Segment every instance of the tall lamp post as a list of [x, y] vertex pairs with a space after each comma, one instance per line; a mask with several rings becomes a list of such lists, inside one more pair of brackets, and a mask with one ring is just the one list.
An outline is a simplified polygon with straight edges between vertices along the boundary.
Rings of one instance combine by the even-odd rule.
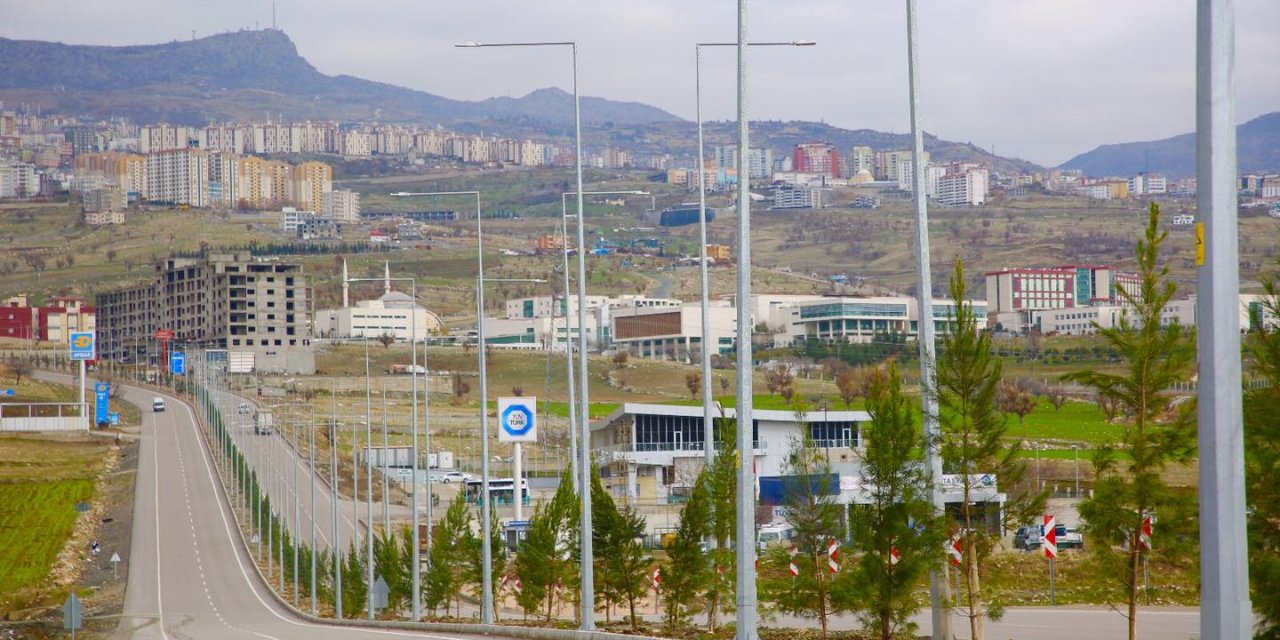
[[[571, 475], [577, 488], [579, 479], [577, 453], [577, 436], [573, 427], [576, 417], [573, 363], [573, 350], [570, 338], [567, 301], [569, 293], [567, 222], [567, 200], [569, 195], [578, 195], [574, 192], [562, 193], [562, 236], [564, 240], [562, 249], [565, 305], [565, 335], [569, 413], [568, 417], [570, 441]], [[648, 195], [649, 191], [631, 190], [629, 191], [588, 191], [582, 195]], [[585, 329], [580, 323], [578, 329], [580, 333]], [[580, 255], [584, 248], [579, 246], [578, 251]], [[584, 441], [584, 446], [589, 447], [589, 441]]]
[[[906, 0], [907, 24], [909, 87], [909, 106], [913, 144], [912, 150], [913, 190], [917, 220], [916, 224], [918, 335], [920, 358], [923, 414], [922, 418], [925, 441], [925, 461], [931, 477], [931, 496], [935, 513], [942, 514], [945, 508], [945, 500], [941, 486], [942, 464], [940, 452], [940, 431], [936, 390], [934, 329], [925, 178], [923, 132], [920, 122], [919, 105], [919, 88], [920, 80], [916, 0]], [[947, 607], [949, 585], [944, 573], [945, 567], [939, 559], [930, 570], [930, 591], [932, 639], [940, 640], [951, 637], [949, 617]]]
[[1201, 574], [1201, 637], [1239, 640], [1251, 636], [1254, 618], [1250, 602], [1244, 476], [1240, 342], [1237, 207], [1236, 199], [1237, 149], [1234, 95], [1234, 43], [1235, 3], [1231, 0], [1197, 0], [1196, 118], [1198, 202], [1197, 229], [1203, 248], [1197, 259], [1198, 374], [1198, 418]]
[[[594, 630], [594, 585], [591, 531], [590, 454], [589, 449], [589, 412], [586, 333], [579, 330], [579, 378], [582, 382], [582, 391], [579, 395], [579, 417], [583, 445], [579, 449], [580, 460], [579, 469], [581, 476], [579, 483], [581, 504], [580, 539], [581, 574], [580, 587], [583, 594], [580, 617], [582, 630]], [[579, 251], [578, 270], [578, 310], [579, 328], [585, 326], [585, 260], [581, 247], [585, 246], [583, 219], [583, 180], [582, 157], [581, 114], [577, 72], [577, 47], [575, 41], [548, 41], [544, 42], [523, 42], [489, 43], [468, 42], [455, 45], [464, 48], [509, 47], [570, 47], [572, 54], [573, 87], [575, 130], [575, 161], [578, 220], [577, 229]]]
[[[697, 163], [699, 194], [699, 238], [701, 305], [701, 364], [702, 370], [705, 464], [709, 467], [714, 459], [712, 383], [711, 378], [711, 351], [709, 321], [709, 284], [707, 246], [706, 195], [704, 161], [705, 157], [702, 113], [701, 108], [700, 60], [702, 47], [718, 47], [737, 46], [737, 43], [708, 42], [695, 44], [695, 95], [697, 130]], [[746, 46], [814, 46], [817, 42], [802, 40], [786, 42], [749, 42]], [[738, 168], [740, 181], [744, 173], [749, 173], [749, 166], [745, 167], [740, 164]]]
[[[421, 544], [419, 529], [418, 466], [419, 455], [418, 430], [417, 349], [414, 345], [412, 360], [413, 379], [412, 412], [413, 427], [412, 443], [414, 463], [411, 494], [412, 510], [411, 536], [412, 540], [412, 618], [415, 622], [421, 619]], [[476, 191], [436, 192], [392, 192], [391, 197], [423, 197], [474, 196], [475, 200], [478, 240], [480, 231], [481, 210], [480, 193]], [[429, 455], [425, 478], [426, 537], [430, 542], [432, 523], [432, 508]], [[417, 307], [416, 278], [386, 278], [387, 281], [409, 281], [412, 285], [413, 312], [411, 330], [415, 342], [417, 338], [416, 329]], [[429, 401], [429, 380], [424, 373], [426, 391], [424, 402]], [[426, 359], [426, 344], [423, 340], [424, 368]], [[482, 251], [478, 257], [482, 270], [483, 260]], [[426, 435], [429, 454], [429, 435]]]

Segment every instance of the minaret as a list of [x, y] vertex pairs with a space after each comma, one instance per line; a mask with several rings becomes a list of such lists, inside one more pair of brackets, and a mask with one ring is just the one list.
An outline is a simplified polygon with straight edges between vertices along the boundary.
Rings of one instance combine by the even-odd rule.
[[343, 308], [349, 307], [349, 288], [347, 264], [345, 258], [343, 259], [342, 276], [342, 304]]
[[389, 294], [391, 291], [391, 284], [389, 266], [389, 261], [384, 261], [384, 294]]

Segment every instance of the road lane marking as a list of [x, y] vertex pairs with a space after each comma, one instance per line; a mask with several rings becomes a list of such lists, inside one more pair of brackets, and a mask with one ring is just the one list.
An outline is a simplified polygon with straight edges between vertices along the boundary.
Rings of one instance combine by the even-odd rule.
[[[351, 632], [349, 633], [425, 638], [433, 640], [469, 640], [464, 636], [450, 636], [411, 631], [401, 631], [332, 625], [302, 621], [282, 614], [263, 597], [256, 582], [250, 576], [241, 557], [241, 550], [247, 553], [247, 549], [241, 549], [233, 536], [227, 513], [227, 504], [221, 497], [209, 460], [212, 454], [207, 442], [200, 433], [194, 413], [190, 406], [183, 402], [181, 404], [190, 417], [191, 431], [195, 436], [203, 454], [201, 458], [206, 471], [206, 476], [217, 498], [218, 512], [224, 525], [223, 530], [232, 549], [236, 563], [250, 590], [265, 610], [284, 623], [301, 627]], [[247, 632], [266, 638], [271, 637], [251, 631]]]

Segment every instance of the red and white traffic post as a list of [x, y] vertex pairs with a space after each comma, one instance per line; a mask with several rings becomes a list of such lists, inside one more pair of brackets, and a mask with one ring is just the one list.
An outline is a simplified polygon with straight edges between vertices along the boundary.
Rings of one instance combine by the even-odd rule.
[[1042, 547], [1046, 558], [1048, 558], [1049, 568], [1050, 603], [1052, 607], [1055, 603], [1056, 598], [1055, 587], [1055, 560], [1058, 554], [1056, 543], [1056, 518], [1052, 515], [1045, 515], [1043, 518], [1042, 535]]

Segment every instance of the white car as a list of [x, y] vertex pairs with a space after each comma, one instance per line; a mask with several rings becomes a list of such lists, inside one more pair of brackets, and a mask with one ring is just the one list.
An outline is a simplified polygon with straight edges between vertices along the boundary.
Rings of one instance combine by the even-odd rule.
[[250, 405], [246, 402], [243, 402], [238, 405], [238, 413], [242, 415], [248, 415], [251, 411]]
[[163, 398], [159, 397], [155, 397], [152, 404], [153, 412], [165, 412], [165, 402]]
[[448, 472], [435, 473], [431, 474], [430, 478], [432, 482], [436, 482], [444, 484], [459, 483], [463, 483], [468, 480], [471, 476], [459, 471], [446, 471]]

